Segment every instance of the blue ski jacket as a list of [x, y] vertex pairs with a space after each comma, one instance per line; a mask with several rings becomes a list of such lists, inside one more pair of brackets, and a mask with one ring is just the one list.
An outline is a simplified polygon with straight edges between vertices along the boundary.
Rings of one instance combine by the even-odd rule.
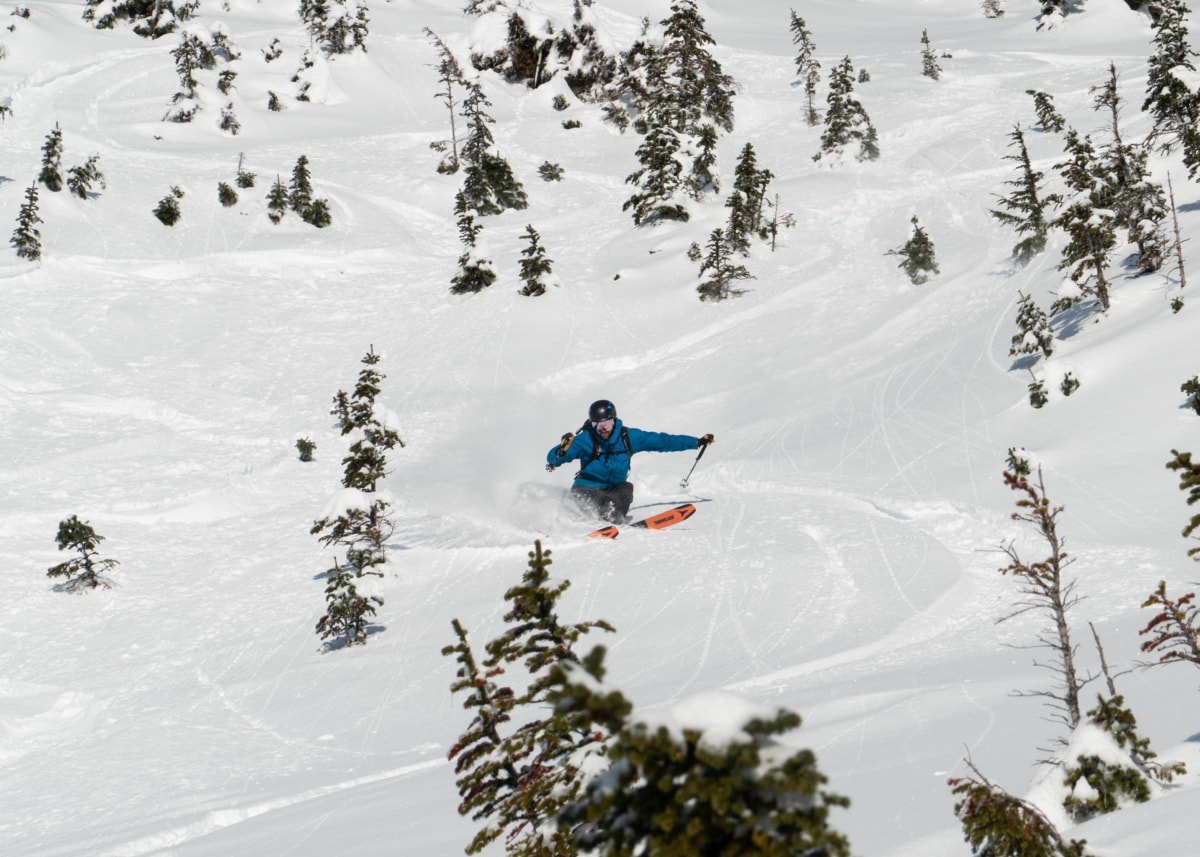
[[[617, 418], [612, 435], [603, 441], [590, 425], [578, 434], [564, 453], [558, 456], [558, 446], [551, 448], [547, 454], [547, 463], [557, 467], [575, 459], [583, 463], [575, 477], [574, 484], [585, 487], [605, 489], [626, 481], [629, 475], [631, 454], [645, 451], [660, 452], [684, 451], [699, 448], [699, 437], [645, 431], [635, 428], [626, 428], [629, 444], [628, 452], [622, 439], [623, 422]], [[595, 454], [598, 447], [599, 455]]]

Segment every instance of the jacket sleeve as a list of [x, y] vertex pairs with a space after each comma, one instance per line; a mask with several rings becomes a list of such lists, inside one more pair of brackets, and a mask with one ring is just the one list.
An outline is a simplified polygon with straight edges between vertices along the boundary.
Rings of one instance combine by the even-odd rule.
[[558, 445], [552, 447], [548, 452], [546, 458], [547, 462], [556, 466], [560, 466], [574, 460], [582, 460], [591, 456], [592, 450], [592, 442], [590, 437], [585, 431], [575, 436], [571, 444], [563, 455], [557, 455]]
[[642, 431], [631, 427], [628, 431], [632, 453], [647, 451], [667, 452], [693, 450], [698, 448], [699, 438], [694, 436]]

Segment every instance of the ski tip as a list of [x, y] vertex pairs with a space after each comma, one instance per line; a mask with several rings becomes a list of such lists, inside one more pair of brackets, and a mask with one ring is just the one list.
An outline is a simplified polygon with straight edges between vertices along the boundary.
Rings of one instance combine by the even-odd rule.
[[592, 532], [587, 535], [588, 538], [599, 539], [615, 539], [619, 534], [619, 530], [615, 525], [611, 525]]

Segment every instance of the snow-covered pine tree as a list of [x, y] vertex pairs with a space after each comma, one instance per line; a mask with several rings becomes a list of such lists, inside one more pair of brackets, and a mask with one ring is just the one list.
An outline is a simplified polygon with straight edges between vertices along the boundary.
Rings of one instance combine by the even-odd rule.
[[71, 194], [80, 198], [86, 200], [93, 185], [98, 183], [101, 188], [106, 188], [105, 178], [99, 168], [99, 154], [92, 154], [83, 165], [75, 165], [68, 169], [67, 180], [67, 187]]
[[1033, 168], [1024, 135], [1019, 125], [1015, 125], [1009, 136], [1011, 142], [1009, 147], [1017, 149], [1015, 153], [1003, 157], [1018, 163], [1019, 177], [1003, 182], [1015, 190], [1007, 197], [996, 195], [1001, 207], [990, 211], [991, 215], [1004, 224], [1013, 227], [1020, 236], [1024, 236], [1013, 248], [1012, 255], [1017, 262], [1023, 265], [1045, 248], [1050, 225], [1045, 209], [1058, 201], [1055, 195], [1042, 196], [1041, 186], [1043, 173]]
[[119, 563], [113, 559], [98, 559], [97, 546], [105, 539], [94, 531], [89, 523], [80, 521], [77, 516], [73, 515], [60, 522], [56, 536], [56, 543], [60, 551], [73, 550], [80, 555], [48, 569], [47, 576], [53, 578], [62, 577], [66, 579], [61, 588], [67, 591], [76, 591], [82, 588], [111, 588], [111, 583], [105, 575]]
[[820, 63], [815, 56], [816, 46], [804, 20], [792, 9], [790, 13], [790, 30], [793, 36], [792, 41], [797, 47], [798, 51], [795, 61], [797, 77], [803, 81], [806, 100], [805, 119], [808, 126], [816, 126], [820, 121], [820, 115], [815, 105], [816, 90], [820, 79]]
[[522, 210], [528, 207], [527, 197], [522, 185], [515, 178], [508, 162], [493, 150], [494, 139], [488, 126], [495, 121], [485, 110], [491, 106], [479, 81], [475, 80], [466, 83], [466, 96], [462, 103], [462, 113], [467, 125], [466, 137], [461, 150], [462, 161], [466, 164], [462, 194], [467, 205], [481, 216], [501, 213], [507, 209]]
[[164, 116], [164, 120], [179, 123], [190, 123], [201, 107], [197, 94], [198, 82], [195, 75], [198, 70], [210, 70], [216, 67], [217, 57], [212, 48], [210, 41], [203, 36], [199, 30], [189, 28], [181, 32], [178, 45], [171, 51], [180, 83], [180, 89], [172, 98], [172, 106]]
[[237, 204], [238, 200], [238, 195], [235, 189], [226, 182], [218, 182], [218, 200], [223, 207], [231, 207]]
[[521, 254], [520, 269], [520, 277], [524, 284], [519, 293], [526, 296], [539, 296], [545, 293], [547, 285], [547, 279], [552, 273], [553, 260], [546, 257], [545, 249], [540, 242], [540, 236], [530, 223], [526, 229], [525, 236], [527, 240], [527, 245]]
[[268, 192], [267, 199], [268, 216], [273, 224], [279, 224], [289, 208], [289, 195], [287, 186], [283, 183], [281, 177], [277, 175], [276, 180]]
[[490, 260], [483, 255], [478, 239], [483, 227], [477, 223], [463, 191], [459, 191], [455, 198], [455, 209], [460, 238], [465, 250], [459, 257], [457, 274], [452, 278], [450, 291], [454, 294], [476, 293], [489, 286], [494, 282], [497, 276]]
[[1070, 278], [1077, 288], [1076, 293], [1063, 295], [1052, 305], [1052, 315], [1067, 310], [1085, 297], [1096, 297], [1103, 311], [1107, 312], [1110, 305], [1109, 291], [1110, 285], [1105, 273], [1117, 241], [1114, 211], [1106, 207], [1106, 195], [1111, 182], [1106, 165], [1099, 159], [1089, 136], [1080, 136], [1074, 129], [1068, 129], [1065, 146], [1069, 159], [1056, 165], [1063, 177], [1069, 192], [1058, 204], [1066, 206], [1051, 224], [1064, 230], [1068, 237], [1058, 268], [1068, 270]]
[[319, 637], [330, 645], [348, 646], [366, 643], [371, 617], [375, 615], [377, 606], [385, 604], [380, 596], [362, 594], [358, 590], [358, 583], [365, 576], [383, 577], [382, 573], [369, 569], [357, 574], [350, 565], [342, 566], [335, 558], [334, 567], [326, 572], [327, 585], [325, 591], [327, 608], [325, 614], [318, 620], [315, 629]]
[[1143, 272], [1157, 271], [1162, 265], [1168, 249], [1162, 222], [1167, 218], [1167, 203], [1162, 186], [1151, 180], [1148, 163], [1149, 149], [1146, 145], [1125, 143], [1120, 126], [1120, 114], [1122, 103], [1115, 64], [1110, 62], [1108, 78], [1103, 85], [1091, 89], [1095, 93], [1093, 109], [1109, 113], [1106, 128], [1109, 138], [1096, 155], [1102, 164], [1107, 180], [1107, 187], [1098, 202], [1103, 207], [1113, 211], [1115, 227], [1124, 229], [1129, 241], [1138, 247], [1137, 266]]
[[366, 41], [369, 34], [369, 16], [367, 0], [300, 0], [299, 14], [309, 33], [311, 41], [327, 55], [332, 56], [349, 53], [358, 50], [366, 51]]
[[1200, 94], [1194, 92], [1187, 81], [1197, 72], [1192, 58], [1198, 56], [1189, 44], [1185, 18], [1190, 12], [1184, 0], [1164, 0], [1159, 4], [1161, 12], [1152, 24], [1154, 49], [1147, 66], [1146, 96], [1141, 109], [1149, 114], [1154, 125], [1147, 139], [1160, 153], [1168, 153], [1184, 143], [1187, 130], [1193, 128], [1200, 115]]
[[922, 49], [921, 53], [922, 59], [922, 75], [935, 80], [940, 80], [941, 69], [931, 45], [927, 30], [923, 30], [921, 39]]
[[514, 9], [509, 12], [506, 22], [507, 35], [504, 47], [489, 55], [474, 54], [471, 58], [472, 64], [476, 69], [493, 71], [504, 77], [508, 82], [518, 82], [535, 89], [552, 76], [553, 72], [545, 67], [554, 45], [554, 30], [550, 22], [545, 22], [545, 32], [539, 36], [531, 32], [519, 9]]
[[697, 288], [701, 301], [719, 301], [742, 294], [742, 290], [736, 289], [735, 285], [740, 281], [754, 278], [744, 265], [734, 263], [733, 258], [734, 250], [723, 229], [718, 228], [713, 230], [706, 245], [707, 254], [702, 260], [699, 271], [701, 279], [707, 272], [708, 278], [703, 280]]
[[898, 265], [914, 284], [922, 284], [928, 281], [930, 275], [935, 275], [940, 272], [936, 260], [934, 245], [915, 214], [911, 219], [913, 230], [909, 240], [900, 248], [888, 251], [887, 255], [896, 255], [901, 257], [901, 261]]
[[191, 18], [200, 7], [199, 0], [185, 0], [181, 3], [174, 0], [85, 0], [85, 9], [82, 15], [83, 20], [90, 22], [97, 29], [112, 29], [120, 22], [130, 22], [133, 26], [134, 32], [141, 36], [154, 39], [175, 31], [179, 24]]
[[744, 254], [748, 253], [750, 234], [757, 234], [765, 239], [768, 233], [763, 224], [764, 209], [766, 205], [766, 191], [774, 175], [768, 170], [758, 168], [752, 143], [746, 143], [741, 152], [735, 170], [734, 189], [725, 204], [729, 211], [729, 218], [724, 232], [731, 250]]
[[1065, 128], [1065, 120], [1057, 110], [1053, 102], [1053, 96], [1043, 91], [1030, 89], [1025, 91], [1034, 100], [1034, 110], [1041, 130], [1059, 133]]
[[53, 192], [60, 192], [64, 185], [62, 170], [63, 136], [60, 126], [57, 122], [45, 139], [42, 149], [42, 166], [37, 180], [49, 190]]
[[168, 194], [159, 201], [153, 212], [156, 218], [165, 225], [173, 227], [183, 215], [178, 201], [183, 198], [184, 192], [177, 186], [173, 186]]
[[558, 711], [588, 718], [613, 736], [607, 749], [613, 764], [563, 809], [559, 820], [582, 852], [610, 855], [822, 855], [826, 857], [850, 857], [849, 841], [828, 823], [832, 808], [849, 806], [849, 800], [826, 790], [827, 777], [819, 770], [813, 751], [783, 744], [778, 738], [800, 726], [800, 717], [787, 710], [749, 704], [724, 695], [711, 701], [725, 717], [714, 717], [705, 706], [674, 710], [677, 728], [664, 726], [661, 714], [645, 720], [632, 713], [625, 696], [603, 684], [603, 649], [598, 647], [580, 664], [558, 666], [552, 701]]
[[657, 53], [649, 75], [651, 101], [648, 107], [656, 122], [664, 123], [679, 133], [695, 134], [704, 122], [710, 122], [726, 132], [732, 132], [734, 125], [733, 100], [735, 85], [731, 76], [727, 75], [708, 49], [715, 41], [705, 28], [705, 21], [698, 11], [695, 0], [674, 0], [670, 8], [672, 13], [660, 23], [665, 27], [663, 44]]
[[43, 222], [38, 213], [38, 195], [37, 182], [33, 182], [25, 192], [25, 202], [20, 205], [17, 221], [17, 225], [10, 239], [18, 257], [32, 262], [41, 258], [42, 252], [41, 236], [36, 224]]
[[675, 221], [686, 222], [690, 216], [685, 206], [675, 199], [676, 193], [684, 183], [683, 166], [678, 157], [681, 146], [680, 136], [666, 125], [652, 126], [636, 152], [641, 167], [625, 179], [626, 184], [632, 184], [637, 190], [623, 205], [623, 210], [632, 210], [634, 225], [654, 225], [663, 221]]
[[[452, 623], [459, 643], [445, 648], [442, 654], [455, 655], [460, 667], [452, 691], [469, 691], [463, 707], [479, 711], [449, 755], [456, 764], [461, 801], [459, 812], [485, 823], [466, 850], [472, 855], [503, 835], [507, 852], [514, 857], [555, 857], [576, 853], [566, 832], [557, 830], [555, 822], [559, 809], [580, 792], [583, 756], [602, 753], [602, 737], [584, 713], [565, 715], [546, 705], [548, 695], [556, 686], [555, 667], [581, 661], [573, 649], [583, 635], [597, 628], [612, 632], [612, 626], [602, 620], [566, 625], [559, 622], [559, 599], [570, 586], [570, 581], [553, 582], [547, 570], [552, 563], [551, 553], [536, 542], [521, 582], [504, 593], [511, 607], [504, 620], [510, 627], [486, 645], [488, 656], [481, 666], [472, 651], [464, 627], [456, 620]], [[530, 679], [523, 693], [496, 684], [494, 679], [516, 665]], [[522, 724], [513, 728], [510, 712], [520, 712]]]
[[595, 18], [590, 8], [592, 4], [591, 0], [573, 0], [573, 11], [571, 27], [561, 32], [555, 46], [559, 64], [566, 69], [565, 81], [574, 94], [582, 100], [595, 101], [603, 97], [605, 89], [612, 83], [616, 76], [618, 65], [617, 59], [608, 54], [598, 38]]
[[838, 154], [851, 144], [857, 144], [858, 151], [856, 156], [858, 160], [876, 160], [879, 154], [876, 132], [862, 104], [854, 95], [854, 69], [850, 59], [848, 55], [831, 72], [824, 124], [825, 128], [821, 138], [821, 150], [812, 158], [819, 161], [824, 154]]
[[461, 67], [454, 55], [441, 39], [430, 28], [425, 28], [424, 32], [438, 51], [439, 60], [437, 68], [439, 88], [434, 97], [443, 102], [449, 112], [450, 126], [450, 139], [438, 141], [430, 144], [435, 151], [444, 152], [449, 148], [449, 154], [441, 160], [437, 168], [437, 172], [449, 174], [457, 172], [459, 168], [459, 144], [456, 118], [459, 102], [455, 94], [457, 90], [466, 88], [466, 80]]
[[1031, 296], [1019, 292], [1019, 302], [1016, 320], [1018, 331], [1011, 339], [1010, 356], [1041, 353], [1048, 359], [1052, 355], [1054, 335], [1047, 315], [1034, 301]]
[[[1174, 458], [1165, 466], [1169, 469], [1176, 471], [1180, 474], [1180, 480], [1179, 489], [1188, 492], [1187, 502], [1189, 506], [1200, 502], [1200, 462], [1192, 462], [1192, 452], [1182, 452], [1172, 449]], [[1192, 517], [1182, 532], [1183, 537], [1188, 538], [1200, 527], [1200, 512]], [[1188, 550], [1188, 555], [1200, 562], [1200, 546]]]

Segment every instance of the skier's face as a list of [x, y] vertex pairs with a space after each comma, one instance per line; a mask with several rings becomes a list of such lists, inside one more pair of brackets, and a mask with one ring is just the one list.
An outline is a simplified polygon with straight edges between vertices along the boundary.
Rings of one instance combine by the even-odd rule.
[[615, 424], [615, 419], [607, 419], [599, 421], [592, 421], [592, 425], [595, 429], [597, 433], [602, 439], [606, 440], [612, 435]]

